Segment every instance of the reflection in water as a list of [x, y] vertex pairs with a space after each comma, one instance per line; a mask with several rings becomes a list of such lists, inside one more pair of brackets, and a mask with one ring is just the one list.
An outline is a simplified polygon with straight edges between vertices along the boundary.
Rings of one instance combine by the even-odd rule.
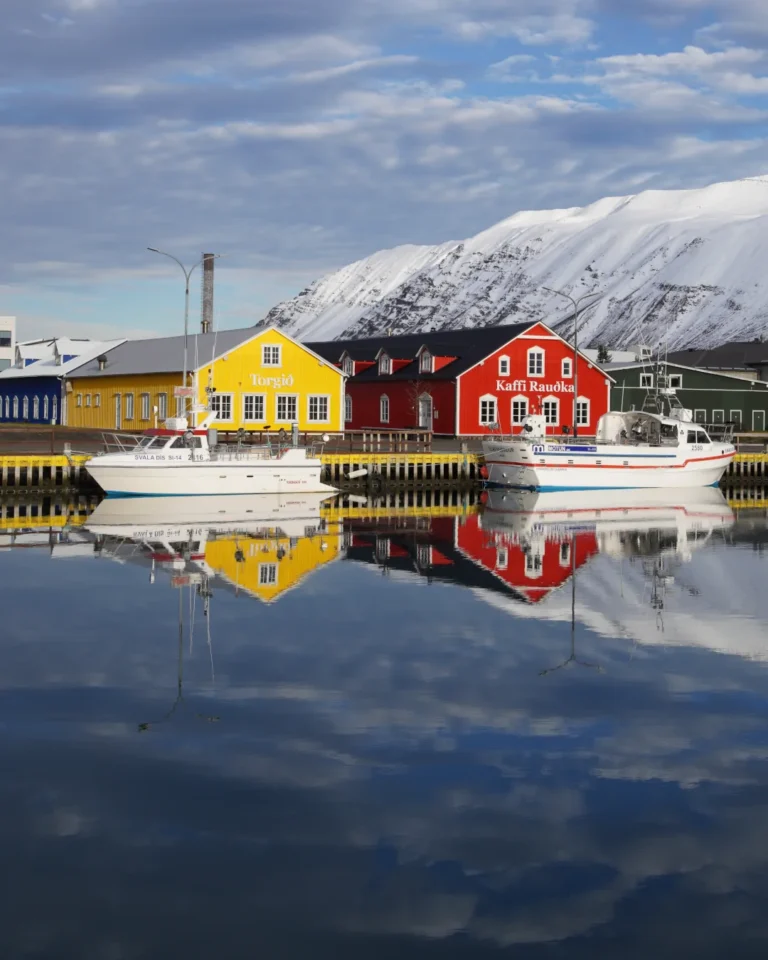
[[14, 884], [4, 900], [1, 956], [251, 956], [255, 939], [266, 956], [480, 956], [507, 946], [524, 957], [758, 956], [766, 946], [766, 814], [768, 689], [762, 556], [765, 522], [738, 520], [717, 491], [643, 492], [591, 497], [491, 493], [483, 509], [462, 502], [409, 510], [336, 500], [257, 498], [198, 503], [106, 501], [91, 514], [51, 530], [6, 526], [4, 634], [0, 643], [0, 761], [11, 774], [0, 783], [0, 843]]

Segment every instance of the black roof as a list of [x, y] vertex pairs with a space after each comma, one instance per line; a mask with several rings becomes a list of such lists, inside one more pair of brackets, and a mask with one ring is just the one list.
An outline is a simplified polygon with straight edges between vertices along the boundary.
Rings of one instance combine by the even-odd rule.
[[669, 353], [667, 358], [670, 363], [677, 363], [692, 367], [727, 370], [739, 369], [748, 370], [753, 366], [768, 363], [768, 344], [759, 340], [751, 341], [733, 341], [711, 349], [691, 348]]
[[[411, 362], [389, 375], [379, 376], [378, 367], [374, 366], [355, 375], [355, 379], [375, 381], [412, 380], [416, 376], [420, 380], [452, 380], [533, 326], [533, 321], [518, 324], [421, 333], [350, 340], [339, 340], [305, 343], [307, 347], [331, 363], [338, 363], [345, 352], [355, 361], [374, 361], [382, 348], [394, 360], [410, 360]], [[435, 357], [454, 356], [455, 360], [433, 373], [419, 372], [416, 354], [423, 345]]]

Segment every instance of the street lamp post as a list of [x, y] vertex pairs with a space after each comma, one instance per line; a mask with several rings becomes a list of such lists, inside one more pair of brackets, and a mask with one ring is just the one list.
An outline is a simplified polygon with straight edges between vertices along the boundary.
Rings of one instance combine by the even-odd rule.
[[[207, 260], [220, 258], [220, 254], [209, 254], [205, 255], [191, 267], [188, 270], [179, 259], [171, 254], [152, 247], [147, 247], [149, 251], [168, 257], [176, 262], [183, 271], [185, 279], [184, 336], [183, 367], [183, 381], [182, 386], [186, 388], [187, 384], [188, 364], [188, 337], [189, 303], [190, 277], [194, 270], [201, 265]], [[186, 411], [186, 398], [184, 398], [184, 408]]]
[[[573, 411], [573, 431], [574, 437], [578, 436], [578, 362], [578, 316], [589, 307], [593, 306], [603, 295], [596, 293], [586, 294], [577, 299], [562, 291], [543, 286], [543, 290], [567, 299], [574, 307], [574, 328], [573, 333], [574, 355], [574, 388]], [[585, 306], [580, 306], [583, 302]], [[592, 301], [587, 303], [584, 301]]]

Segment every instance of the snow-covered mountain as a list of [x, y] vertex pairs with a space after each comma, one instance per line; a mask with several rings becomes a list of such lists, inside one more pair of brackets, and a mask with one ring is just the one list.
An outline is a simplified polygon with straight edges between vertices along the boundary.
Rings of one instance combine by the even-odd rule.
[[683, 191], [647, 191], [635, 195], [601, 200], [583, 208], [521, 212], [470, 239], [433, 246], [404, 246], [376, 253], [319, 280], [292, 299], [275, 306], [264, 319], [305, 340], [480, 326], [540, 319], [568, 334], [571, 328], [569, 302], [542, 289], [547, 286], [579, 296], [592, 290], [603, 294], [602, 300], [580, 318], [580, 342], [587, 347], [604, 343], [616, 348], [666, 341], [670, 349], [691, 346], [713, 346], [732, 339], [752, 339], [765, 333], [768, 319], [768, 176]]

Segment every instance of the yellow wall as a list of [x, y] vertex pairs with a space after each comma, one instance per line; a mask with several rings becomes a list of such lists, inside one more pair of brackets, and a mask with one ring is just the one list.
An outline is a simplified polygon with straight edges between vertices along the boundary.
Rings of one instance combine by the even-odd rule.
[[[166, 393], [168, 416], [174, 416], [175, 409], [174, 387], [179, 386], [182, 380], [182, 374], [180, 370], [177, 374], [161, 374], [138, 376], [111, 376], [71, 379], [72, 391], [67, 393], [67, 421], [68, 426], [128, 430], [144, 430], [154, 425], [153, 406], [159, 405], [158, 394]], [[142, 419], [141, 393], [150, 394], [149, 419]], [[126, 416], [127, 403], [125, 397], [133, 393], [134, 417], [129, 420]], [[116, 405], [115, 396], [118, 392], [121, 396], [122, 416], [120, 426], [116, 422]], [[78, 407], [78, 394], [81, 399]]]
[[[271, 602], [296, 585], [313, 570], [336, 559], [341, 548], [341, 535], [338, 528], [299, 539], [292, 547], [289, 538], [282, 537], [272, 540], [252, 539], [248, 537], [228, 537], [207, 542], [205, 549], [205, 558], [207, 563], [218, 575], [223, 577], [237, 588], [266, 602]], [[266, 565], [273, 567], [275, 578], [273, 583], [263, 583], [261, 568]], [[235, 555], [238, 549], [243, 553], [243, 561], [236, 560]], [[271, 579], [270, 570], [264, 570], [264, 579]], [[278, 552], [282, 553], [282, 558], [278, 560]]]
[[[198, 372], [200, 403], [206, 403], [206, 387], [211, 384], [219, 394], [232, 394], [232, 420], [216, 424], [222, 429], [236, 429], [240, 427], [256, 430], [268, 425], [275, 429], [290, 429], [289, 421], [277, 419], [277, 399], [278, 395], [296, 395], [298, 429], [320, 432], [329, 431], [338, 432], [343, 430], [343, 412], [344, 378], [340, 370], [327, 364], [275, 329], [269, 329], [211, 364], [203, 367]], [[264, 396], [264, 418], [257, 421], [244, 421], [243, 416], [243, 397], [246, 393]], [[310, 421], [308, 414], [308, 398], [312, 395], [328, 397], [328, 420], [323, 422]], [[262, 348], [268, 345], [279, 346], [281, 351], [279, 366], [265, 366], [262, 362]]]
[[[344, 378], [340, 370], [322, 361], [277, 330], [267, 329], [210, 364], [198, 369], [199, 402], [207, 404], [206, 386], [213, 386], [219, 394], [231, 396], [231, 419], [217, 424], [221, 430], [259, 430], [268, 425], [274, 430], [290, 430], [290, 419], [278, 420], [277, 395], [295, 396], [297, 419], [300, 431], [339, 432], [343, 430]], [[72, 391], [67, 394], [67, 425], [117, 429], [115, 394], [121, 394], [122, 416], [119, 430], [142, 430], [154, 425], [152, 409], [158, 402], [158, 393], [167, 393], [167, 416], [175, 415], [174, 387], [181, 385], [182, 373], [180, 369], [178, 373], [71, 378]], [[245, 393], [264, 396], [264, 419], [243, 420]], [[327, 397], [327, 421], [309, 421], [309, 396]], [[280, 347], [280, 365], [264, 365], [262, 349], [266, 345]], [[150, 393], [150, 420], [141, 419], [141, 393]], [[126, 417], [126, 394], [133, 394], [134, 416], [130, 421]], [[77, 405], [77, 394], [82, 396], [81, 405]], [[88, 394], [91, 398], [91, 406], [86, 404]], [[101, 405], [95, 406], [98, 393]]]

